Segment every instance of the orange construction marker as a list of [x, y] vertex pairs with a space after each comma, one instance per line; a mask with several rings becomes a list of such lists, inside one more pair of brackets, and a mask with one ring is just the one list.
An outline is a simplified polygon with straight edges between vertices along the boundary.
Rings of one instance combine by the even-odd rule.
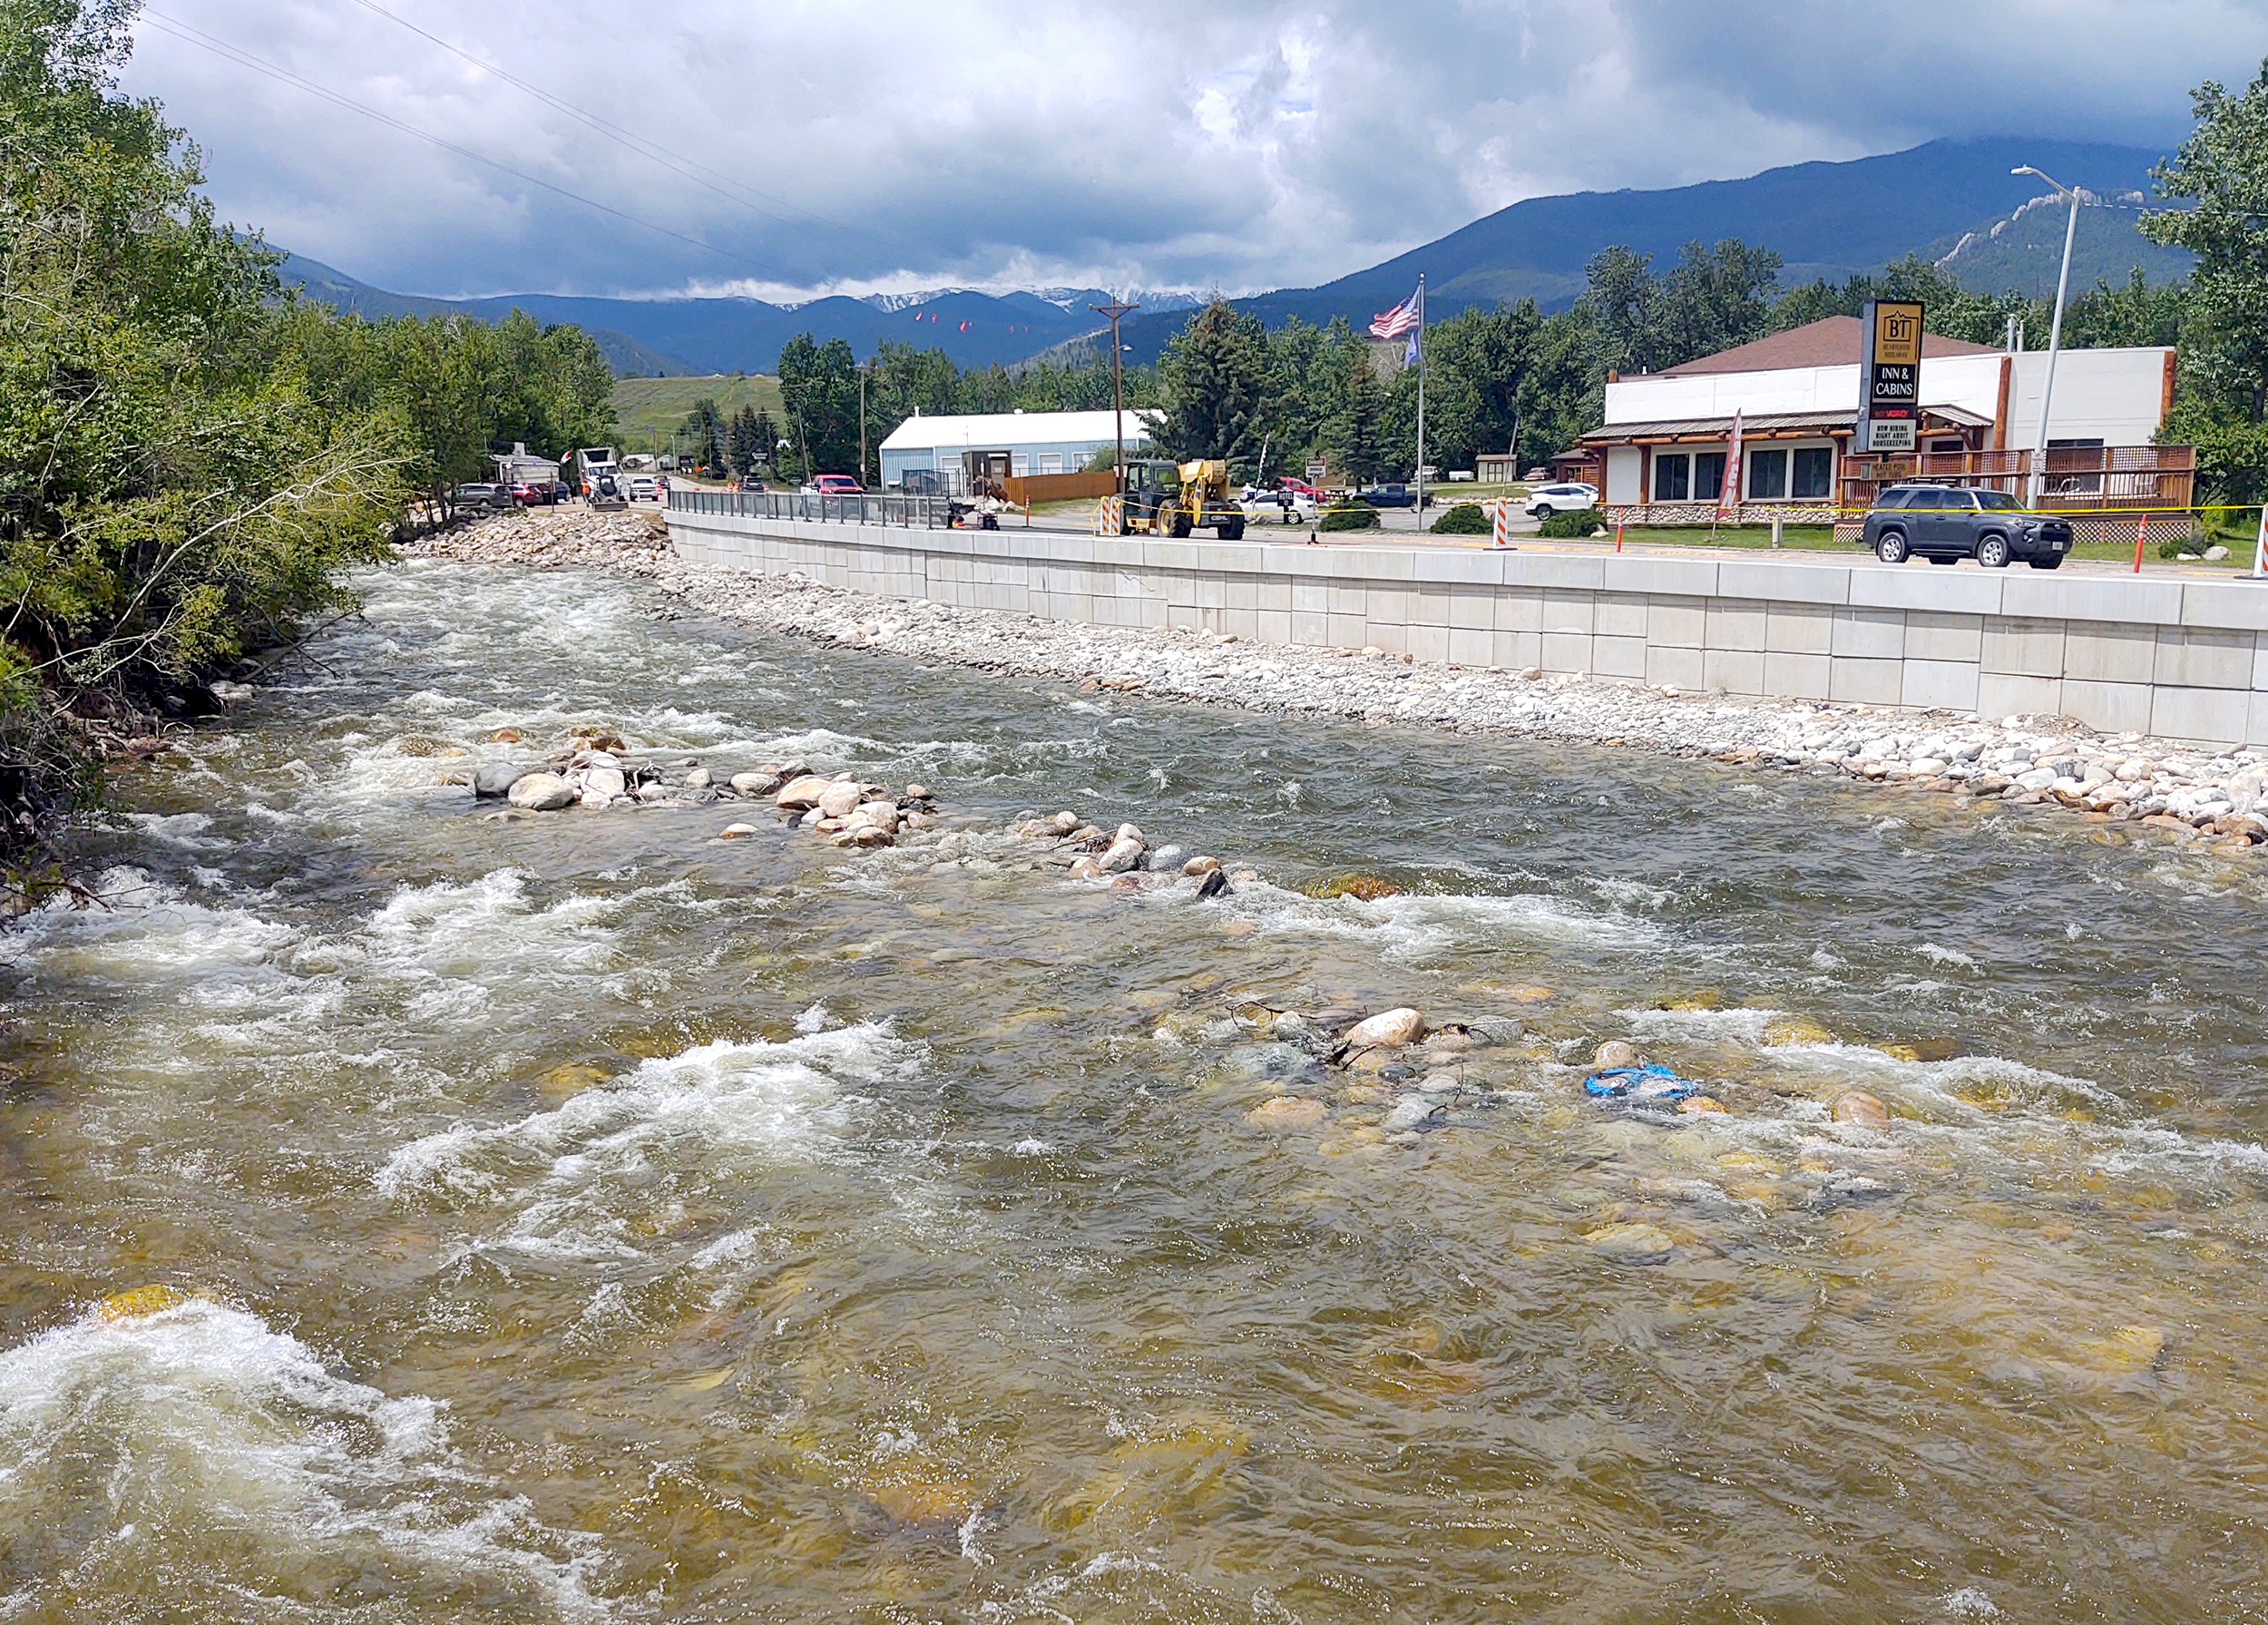
[[2147, 514], [2146, 511], [2138, 520], [2136, 543], [2133, 570], [2134, 573], [2139, 573], [2142, 566]]

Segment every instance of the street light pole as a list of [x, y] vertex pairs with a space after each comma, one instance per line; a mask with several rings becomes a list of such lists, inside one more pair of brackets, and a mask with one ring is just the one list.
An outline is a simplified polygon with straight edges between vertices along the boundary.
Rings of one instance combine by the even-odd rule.
[[2051, 327], [2050, 342], [2043, 387], [2034, 463], [2029, 487], [2028, 506], [2038, 506], [2047, 455], [2052, 394], [2076, 230], [2080, 195], [2032, 166], [2019, 166], [2010, 172], [2015, 175], [2031, 175], [2048, 182], [2058, 195], [2069, 198], [2069, 208], [2065, 242]]
[[1090, 307], [1091, 310], [1106, 316], [1110, 320], [1112, 359], [1114, 426], [1114, 471], [1117, 494], [1122, 497], [1125, 493], [1121, 351], [1119, 323], [1123, 316], [1139, 308], [1138, 304], [1122, 302], [1114, 296], [1109, 305]]
[[859, 422], [860, 445], [858, 479], [862, 487], [865, 485], [867, 463], [866, 385], [871, 363], [855, 365], [855, 369], [859, 377]]

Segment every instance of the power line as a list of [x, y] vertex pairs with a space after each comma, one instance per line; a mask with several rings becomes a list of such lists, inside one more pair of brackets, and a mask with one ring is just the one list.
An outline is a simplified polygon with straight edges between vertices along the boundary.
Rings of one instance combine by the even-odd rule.
[[760, 198], [816, 222], [846, 232], [857, 230], [777, 196], [761, 191], [601, 117], [489, 62], [371, 0], [355, 0], [367, 10], [386, 18], [644, 157], [733, 202], [784, 224], [794, 223], [748, 200]]
[[142, 12], [161, 32], [415, 138], [612, 217], [766, 272], [769, 269], [732, 251], [583, 195], [409, 124], [397, 118], [321, 85], [147, 5]]

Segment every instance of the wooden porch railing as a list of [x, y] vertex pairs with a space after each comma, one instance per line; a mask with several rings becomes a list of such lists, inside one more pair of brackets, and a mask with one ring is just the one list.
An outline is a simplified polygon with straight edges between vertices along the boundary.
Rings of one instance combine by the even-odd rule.
[[[2046, 454], [2039, 501], [2043, 508], [2088, 511], [2187, 509], [2195, 498], [2195, 450], [2187, 445], [2093, 447], [2050, 447]], [[1842, 464], [1840, 502], [1848, 510], [1865, 510], [1884, 485], [1902, 481], [1927, 480], [2002, 491], [2020, 497], [2028, 494], [2035, 454], [2030, 449], [1928, 453], [1905, 455], [1854, 455]]]

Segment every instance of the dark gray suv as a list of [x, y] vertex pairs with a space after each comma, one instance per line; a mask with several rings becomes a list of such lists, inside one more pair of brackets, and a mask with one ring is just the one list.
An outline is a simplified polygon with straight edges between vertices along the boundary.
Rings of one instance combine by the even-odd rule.
[[2017, 497], [2000, 491], [1917, 484], [1892, 485], [1882, 490], [1865, 518], [1860, 541], [1887, 563], [1901, 563], [1910, 556], [1924, 557], [1933, 563], [1950, 564], [1971, 556], [1986, 568], [2002, 568], [2019, 558], [2036, 569], [2057, 569], [2070, 551], [2073, 533], [2062, 519], [2028, 514]]

